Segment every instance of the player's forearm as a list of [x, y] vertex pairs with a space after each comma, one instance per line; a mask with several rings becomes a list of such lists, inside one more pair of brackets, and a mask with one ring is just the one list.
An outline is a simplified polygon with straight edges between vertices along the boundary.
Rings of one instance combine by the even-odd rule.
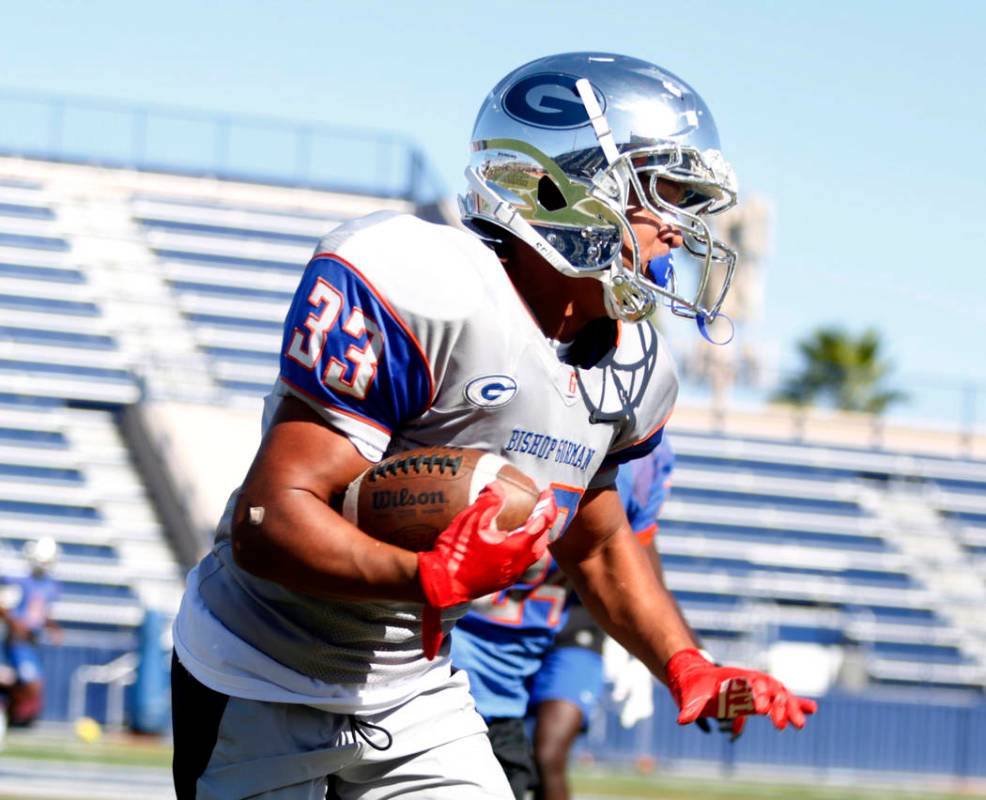
[[679, 650], [696, 646], [694, 639], [674, 600], [648, 561], [644, 551], [627, 530], [611, 537], [604, 546], [581, 562], [561, 565], [573, 582], [584, 603], [606, 632], [647, 665], [654, 675], [664, 681], [664, 666], [669, 658]]
[[[233, 552], [238, 564], [252, 574], [278, 583], [293, 591], [313, 596], [337, 599], [368, 599], [425, 602], [417, 573], [418, 563], [416, 554], [369, 537], [311, 494], [300, 490], [283, 490], [262, 498], [243, 496], [237, 506], [232, 529]], [[261, 520], [259, 512], [250, 513], [250, 507], [263, 509]]]

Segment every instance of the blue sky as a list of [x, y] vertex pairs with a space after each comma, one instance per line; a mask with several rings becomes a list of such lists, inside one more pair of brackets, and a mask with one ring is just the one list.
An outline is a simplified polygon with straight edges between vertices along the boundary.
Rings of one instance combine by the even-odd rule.
[[986, 2], [732, 2], [612, 4], [574, 0], [559, 2], [251, 2], [170, 0], [167, 4], [94, 1], [6, 3], [0, 28], [0, 86], [358, 125], [407, 133], [423, 146], [451, 191], [458, 190], [473, 116], [488, 89], [511, 68], [545, 53], [586, 49], [621, 52], [653, 61], [676, 72], [698, 89], [714, 112], [726, 150], [745, 191], [767, 196], [774, 209], [772, 247], [767, 265], [765, 315], [760, 333], [784, 367], [795, 364], [793, 341], [821, 323], [839, 323], [855, 331], [872, 325], [884, 333], [900, 384], [917, 395], [932, 391], [950, 400], [940, 405], [942, 415], [959, 415], [958, 386], [980, 385], [979, 417], [986, 423], [986, 360], [983, 356], [981, 304], [986, 298], [986, 224], [981, 203], [986, 177], [986, 47]]

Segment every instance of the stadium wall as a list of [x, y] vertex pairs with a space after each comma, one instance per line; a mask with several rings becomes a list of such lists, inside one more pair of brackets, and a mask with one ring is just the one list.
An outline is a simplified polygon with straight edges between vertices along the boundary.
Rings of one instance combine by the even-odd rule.
[[672, 421], [673, 426], [684, 429], [705, 431], [722, 435], [752, 437], [825, 446], [869, 447], [875, 450], [913, 454], [924, 454], [963, 458], [986, 459], [986, 435], [961, 429], [954, 423], [892, 424], [875, 415], [779, 405], [747, 409], [737, 407], [723, 408], [693, 404], [676, 408]]
[[[906, 783], [912, 776], [915, 782], [941, 777], [960, 779], [986, 779], [986, 702], [956, 703], [930, 696], [913, 701], [871, 699], [858, 695], [831, 693], [822, 698], [820, 710], [804, 730], [776, 731], [766, 718], [752, 718], [741, 738], [732, 744], [724, 735], [703, 733], [694, 726], [677, 726], [675, 705], [663, 687], [656, 687], [654, 716], [630, 729], [620, 727], [618, 710], [599, 709], [578, 749], [582, 757], [605, 763], [654, 763], [657, 770], [682, 771], [715, 769], [723, 774], [763, 775], [764, 769], [781, 778], [779, 771], [795, 771], [802, 777], [808, 772], [820, 781], [837, 775], [856, 774]], [[70, 678], [77, 668], [94, 663], [108, 663], [130, 649], [44, 646], [40, 649], [47, 674], [61, 677], [49, 685], [43, 719], [69, 720]], [[107, 720], [107, 691], [104, 685], [90, 685], [85, 696], [85, 713], [104, 725]], [[129, 720], [133, 712], [133, 692], [125, 692], [124, 713]]]
[[122, 428], [150, 493], [163, 518], [170, 540], [181, 563], [188, 569], [198, 561], [211, 544], [213, 532], [231, 492], [244, 477], [260, 441], [260, 404], [259, 400], [253, 407], [233, 408], [182, 402], [144, 402], [124, 409]]
[[959, 704], [944, 702], [930, 696], [914, 702], [870, 699], [859, 695], [830, 694], [821, 699], [819, 712], [803, 730], [776, 731], [765, 717], [751, 719], [742, 736], [732, 745], [726, 735], [704, 734], [693, 725], [682, 728], [676, 724], [677, 710], [664, 687], [657, 687], [654, 716], [629, 730], [620, 727], [618, 711], [600, 712], [582, 746], [582, 751], [603, 762], [623, 762], [656, 759], [656, 769], [681, 770], [714, 766], [725, 775], [734, 772], [762, 776], [765, 770], [778, 777], [781, 770], [822, 779], [841, 773], [873, 773], [876, 777], [906, 783], [910, 775], [924, 783], [930, 776], [948, 776], [959, 779], [986, 779], [986, 702]]

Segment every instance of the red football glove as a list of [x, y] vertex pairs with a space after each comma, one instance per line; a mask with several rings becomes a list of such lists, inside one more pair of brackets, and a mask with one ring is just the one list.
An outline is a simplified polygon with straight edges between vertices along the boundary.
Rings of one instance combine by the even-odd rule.
[[432, 550], [418, 553], [419, 578], [428, 602], [424, 609], [422, 621], [423, 648], [427, 659], [436, 657], [442, 641], [440, 609], [460, 604], [505, 588], [516, 582], [526, 569], [543, 555], [548, 543], [548, 533], [558, 513], [551, 490], [541, 493], [526, 523], [513, 531], [498, 531], [494, 520], [505, 504], [505, 491], [499, 481], [493, 481], [481, 491], [475, 502], [458, 514], [436, 540]]
[[789, 692], [783, 684], [764, 673], [752, 670], [717, 666], [704, 657], [695, 649], [684, 649], [674, 654], [665, 665], [668, 686], [680, 710], [677, 722], [682, 725], [688, 724], [701, 717], [731, 719], [734, 738], [741, 733], [748, 715], [753, 714], [769, 715], [776, 728], [784, 729], [789, 722], [801, 730], [805, 724], [805, 715], [816, 712], [818, 706], [814, 701], [799, 697]]

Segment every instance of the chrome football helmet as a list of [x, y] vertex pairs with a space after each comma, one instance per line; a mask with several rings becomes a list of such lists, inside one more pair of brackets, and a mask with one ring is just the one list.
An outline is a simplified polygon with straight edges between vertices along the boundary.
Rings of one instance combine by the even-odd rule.
[[[508, 231], [529, 245], [564, 275], [601, 280], [609, 316], [635, 322], [650, 316], [663, 296], [673, 313], [699, 319], [700, 325], [718, 315], [733, 273], [736, 254], [713, 236], [706, 217], [735, 205], [737, 186], [733, 171], [721, 153], [717, 128], [703, 100], [688, 84], [662, 68], [635, 58], [605, 53], [567, 53], [538, 59], [513, 71], [496, 85], [481, 107], [473, 130], [467, 192], [459, 198], [463, 221], [483, 236], [493, 237], [489, 224]], [[657, 279], [641, 261], [639, 242], [626, 215], [632, 192], [650, 212], [681, 231], [685, 246], [674, 254], [674, 266]], [[676, 183], [674, 203], [668, 201], [665, 181]], [[629, 267], [620, 256], [625, 241], [632, 254]], [[695, 262], [688, 278], [683, 261]]]

